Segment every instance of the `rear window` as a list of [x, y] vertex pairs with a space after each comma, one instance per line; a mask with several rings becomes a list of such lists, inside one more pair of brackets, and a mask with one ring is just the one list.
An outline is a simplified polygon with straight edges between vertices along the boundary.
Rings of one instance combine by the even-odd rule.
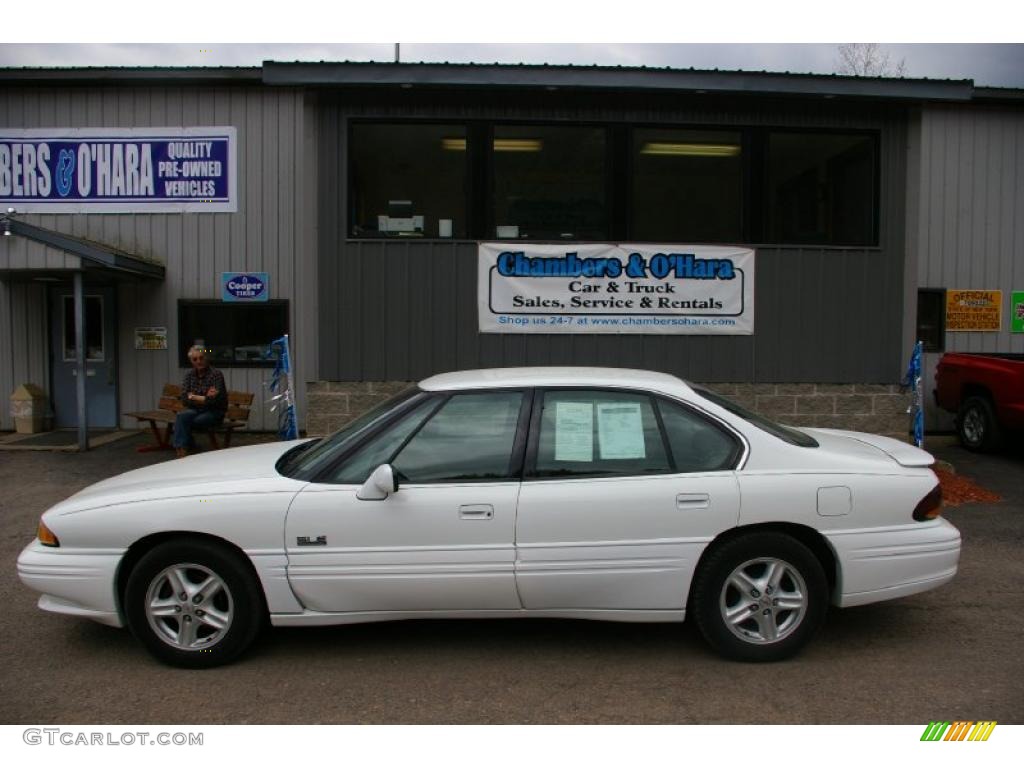
[[793, 445], [810, 448], [818, 447], [818, 443], [813, 437], [796, 429], [778, 424], [731, 401], [707, 389], [694, 387], [694, 391], [702, 397], [774, 436]]

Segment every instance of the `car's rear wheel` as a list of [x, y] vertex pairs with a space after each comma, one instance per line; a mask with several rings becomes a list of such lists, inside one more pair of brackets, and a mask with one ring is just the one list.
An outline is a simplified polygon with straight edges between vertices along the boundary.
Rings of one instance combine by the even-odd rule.
[[973, 396], [966, 399], [962, 404], [958, 413], [956, 422], [958, 438], [963, 446], [969, 450], [982, 452], [992, 450], [996, 448], [1000, 440], [999, 428], [991, 402], [986, 397], [978, 396]]
[[728, 541], [716, 547], [701, 566], [693, 590], [694, 614], [702, 634], [714, 649], [727, 658], [744, 661], [777, 661], [793, 656], [809, 641], [822, 622], [827, 607], [828, 585], [822, 565], [812, 551], [791, 536], [774, 532], [753, 532]]
[[263, 622], [265, 611], [262, 592], [241, 555], [213, 542], [170, 541], [157, 546], [141, 558], [129, 576], [125, 592], [125, 611], [132, 630], [155, 657], [171, 665], [192, 668], [207, 668], [227, 663], [238, 657], [254, 640]]

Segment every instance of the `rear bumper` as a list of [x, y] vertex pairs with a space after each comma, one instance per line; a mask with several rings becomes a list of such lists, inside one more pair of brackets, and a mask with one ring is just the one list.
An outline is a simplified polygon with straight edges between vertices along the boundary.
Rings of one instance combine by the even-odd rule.
[[825, 534], [837, 556], [839, 575], [834, 602], [841, 607], [861, 605], [910, 595], [936, 588], [952, 580], [957, 571], [961, 546], [960, 531], [941, 517], [934, 521], [877, 529], [830, 532]]
[[81, 550], [70, 552], [56, 548], [44, 547], [36, 541], [26, 547], [17, 559], [18, 576], [25, 585], [42, 594], [38, 603], [40, 609], [52, 612], [88, 618], [115, 627], [125, 626], [118, 610], [115, 585], [117, 568], [123, 553], [108, 550], [98, 553], [88, 553]]

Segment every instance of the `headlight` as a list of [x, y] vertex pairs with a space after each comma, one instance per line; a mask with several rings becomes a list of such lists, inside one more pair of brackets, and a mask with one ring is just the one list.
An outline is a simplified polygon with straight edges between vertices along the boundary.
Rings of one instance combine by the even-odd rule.
[[60, 545], [59, 541], [55, 534], [49, 529], [41, 519], [38, 526], [37, 533], [37, 537], [40, 543], [45, 546], [55, 547], [59, 547]]

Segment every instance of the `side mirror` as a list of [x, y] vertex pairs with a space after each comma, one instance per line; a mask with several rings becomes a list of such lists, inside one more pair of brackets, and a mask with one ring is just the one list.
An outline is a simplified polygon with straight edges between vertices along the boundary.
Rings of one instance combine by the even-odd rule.
[[382, 464], [374, 470], [357, 492], [357, 498], [363, 500], [384, 500], [389, 494], [397, 492], [399, 486], [398, 481], [395, 477], [393, 468], [388, 464]]

